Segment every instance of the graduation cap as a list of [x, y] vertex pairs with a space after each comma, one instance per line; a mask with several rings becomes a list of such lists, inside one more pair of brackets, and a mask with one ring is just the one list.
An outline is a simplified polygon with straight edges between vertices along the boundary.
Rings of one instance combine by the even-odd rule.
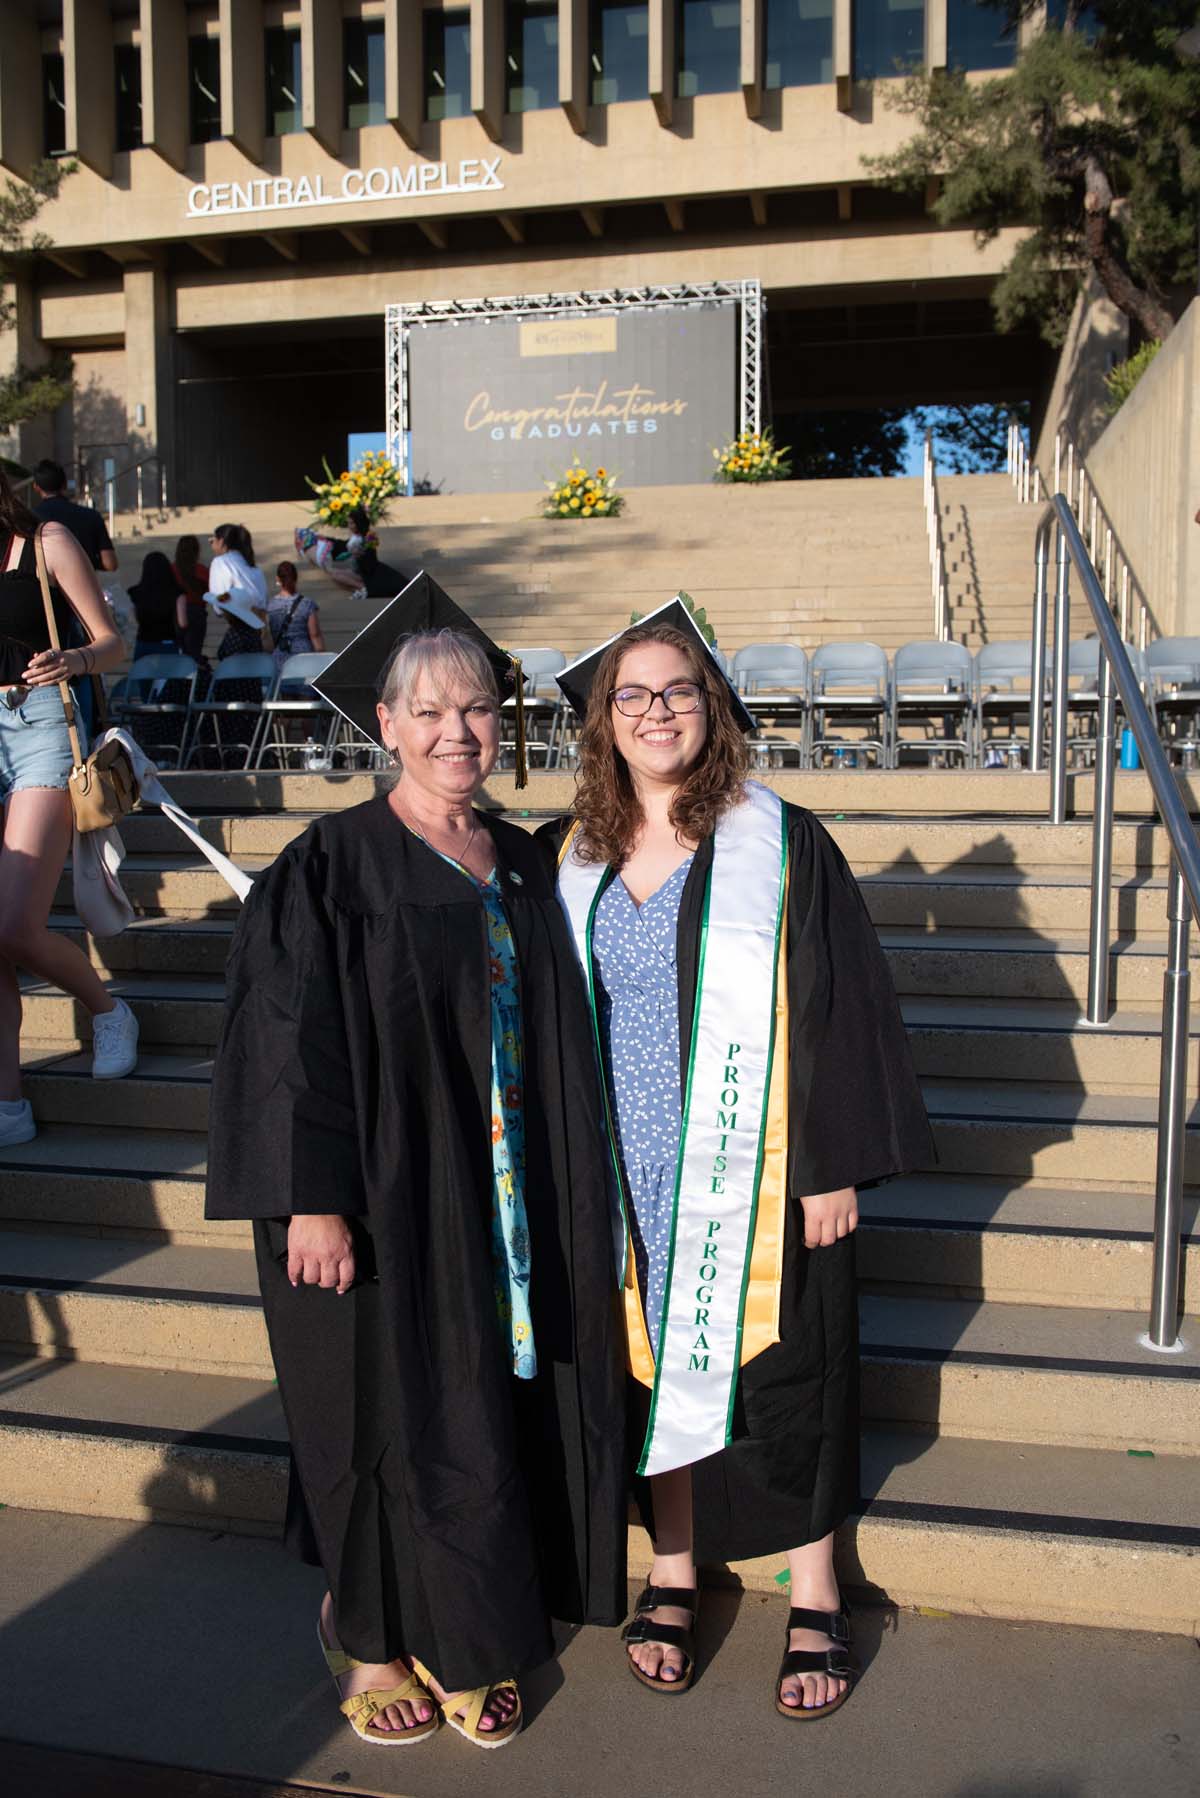
[[735, 720], [743, 731], [756, 729], [755, 720], [744, 704], [682, 599], [678, 596], [637, 621], [637, 626], [626, 626], [572, 663], [556, 676], [558, 686], [575, 713], [581, 720], [585, 717], [591, 689], [604, 653], [629, 629], [655, 625], [668, 625], [687, 636], [692, 635], [700, 649], [711, 658], [728, 687]]
[[523, 683], [520, 661], [497, 646], [424, 570], [420, 572], [362, 628], [311, 685], [366, 738], [383, 746], [376, 708], [380, 698], [383, 674], [400, 643], [415, 633], [448, 629], [466, 636], [483, 650], [495, 674], [501, 702], [515, 697], [517, 770], [516, 785], [522, 788], [526, 783]]

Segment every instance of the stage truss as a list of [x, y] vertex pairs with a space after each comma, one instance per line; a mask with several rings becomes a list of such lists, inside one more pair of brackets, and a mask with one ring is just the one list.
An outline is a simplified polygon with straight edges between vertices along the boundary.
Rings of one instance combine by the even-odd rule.
[[765, 307], [761, 284], [756, 278], [744, 280], [653, 285], [640, 288], [395, 304], [386, 308], [387, 454], [399, 473], [403, 490], [411, 494], [413, 478], [410, 434], [409, 345], [412, 330], [473, 320], [540, 317], [568, 317], [580, 314], [668, 308], [693, 309], [734, 302], [739, 308], [739, 430], [758, 434], [762, 425], [764, 374], [763, 326]]

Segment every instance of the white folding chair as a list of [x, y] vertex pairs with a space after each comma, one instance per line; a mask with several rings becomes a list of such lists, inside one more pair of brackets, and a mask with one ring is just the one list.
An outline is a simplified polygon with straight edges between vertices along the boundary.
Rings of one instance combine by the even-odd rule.
[[[198, 667], [194, 658], [178, 653], [145, 655], [134, 661], [125, 675], [109, 692], [109, 710], [115, 724], [128, 728], [143, 745], [156, 763], [162, 763], [168, 755], [173, 755], [175, 767], [181, 766], [193, 706]], [[139, 725], [149, 725], [152, 720], [178, 720], [179, 732], [177, 742], [159, 741], [157, 730], [139, 731]]]
[[[954, 757], [966, 768], [973, 759], [973, 686], [971, 653], [963, 644], [938, 640], [917, 640], [898, 647], [893, 659], [891, 732], [893, 761], [898, 767], [904, 754], [926, 757], [932, 766], [936, 757], [949, 766]], [[921, 726], [922, 735], [906, 738], [902, 733], [905, 726]]]
[[1169, 636], [1151, 642], [1146, 652], [1148, 681], [1147, 694], [1160, 736], [1171, 755], [1176, 755], [1188, 767], [1195, 766], [1200, 743], [1200, 636]]
[[[852, 766], [865, 765], [872, 752], [879, 767], [891, 767], [891, 675], [887, 653], [879, 645], [864, 641], [824, 643], [811, 654], [811, 752], [814, 765], [823, 765], [827, 750], [835, 763], [849, 761]], [[851, 741], [832, 733], [848, 727], [860, 730], [865, 734]]]
[[[1030, 725], [1030, 688], [1032, 645], [1028, 639], [987, 643], [977, 651], [974, 660], [974, 695], [976, 764], [984, 767], [988, 753], [994, 752], [1001, 760], [995, 765], [1021, 765], [1027, 750]], [[1050, 673], [1046, 671], [1043, 699], [1049, 699]]]
[[[560, 759], [565, 703], [554, 677], [568, 665], [564, 652], [554, 648], [542, 647], [525, 650], [516, 648], [509, 652], [521, 662], [523, 680], [527, 756], [540, 751], [546, 768]], [[502, 718], [502, 726], [515, 709], [515, 700], [506, 702]], [[513, 748], [513, 739], [505, 737], [501, 748]]]
[[[275, 681], [275, 659], [268, 653], [250, 652], [232, 655], [215, 666], [205, 699], [193, 701], [188, 722], [190, 741], [179, 765], [185, 768], [200, 751], [215, 750], [220, 770], [225, 769], [227, 753], [241, 751], [241, 769], [250, 767], [263, 716], [264, 701]], [[258, 698], [224, 696], [225, 690], [242, 683], [258, 685]], [[203, 741], [204, 720], [211, 721], [212, 740]], [[222, 720], [235, 733], [227, 742], [222, 733]]]
[[[801, 647], [787, 642], [749, 644], [734, 654], [731, 672], [735, 686], [758, 725], [759, 718], [770, 718], [775, 730], [765, 733], [758, 727], [751, 743], [760, 759], [765, 756], [772, 763], [789, 753], [795, 753], [801, 768], [809, 764], [810, 672], [808, 653]], [[799, 741], [779, 733], [779, 726], [799, 726]]]
[[[262, 707], [263, 723], [253, 765], [260, 769], [268, 756], [278, 757], [278, 766], [286, 767], [289, 756], [297, 754], [304, 765], [326, 768], [332, 764], [335, 744], [345, 723], [340, 713], [314, 690], [310, 684], [335, 660], [333, 652], [303, 652], [288, 658], [283, 664]], [[304, 727], [303, 737], [289, 738], [287, 725], [299, 721]]]

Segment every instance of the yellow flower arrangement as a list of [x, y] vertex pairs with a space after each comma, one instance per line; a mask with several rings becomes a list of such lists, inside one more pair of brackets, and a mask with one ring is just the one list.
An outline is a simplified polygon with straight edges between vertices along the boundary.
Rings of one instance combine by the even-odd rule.
[[713, 479], [724, 482], [760, 482], [787, 479], [791, 473], [788, 447], [776, 448], [771, 430], [767, 429], [759, 434], [744, 432], [725, 446], [711, 452], [718, 466]]
[[326, 478], [322, 481], [306, 480], [315, 497], [313, 511], [320, 522], [341, 530], [349, 527], [351, 511], [360, 506], [366, 510], [373, 525], [385, 516], [390, 502], [400, 491], [398, 472], [383, 451], [367, 451], [353, 467], [336, 476], [324, 458], [322, 464]]
[[541, 515], [548, 518], [592, 518], [596, 516], [612, 517], [618, 515], [624, 504], [624, 496], [616, 492], [617, 477], [601, 466], [590, 472], [576, 460], [559, 479], [546, 481], [548, 491]]

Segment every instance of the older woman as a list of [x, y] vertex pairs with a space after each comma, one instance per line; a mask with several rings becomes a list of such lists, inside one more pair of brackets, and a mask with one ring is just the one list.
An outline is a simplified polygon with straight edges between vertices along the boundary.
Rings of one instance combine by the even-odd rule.
[[[92, 1017], [94, 1047], [93, 1074], [114, 1079], [132, 1072], [137, 1060], [137, 1022], [130, 1008], [107, 990], [84, 953], [62, 933], [48, 929], [49, 912], [71, 843], [72, 811], [67, 788], [74, 755], [59, 683], [113, 669], [125, 654], [90, 562], [71, 532], [59, 522], [41, 524], [18, 498], [0, 468], [0, 912], [0, 1148], [25, 1143], [37, 1134], [30, 1102], [21, 1098], [19, 1052], [21, 1002], [17, 973], [20, 967], [72, 995]], [[38, 564], [42, 556], [57, 645], [53, 642]], [[77, 621], [88, 639], [83, 647], [63, 647]]]
[[930, 1138], [889, 977], [855, 883], [837, 849], [812, 815], [748, 781], [743, 726], [750, 722], [681, 603], [674, 602], [563, 673], [562, 689], [585, 718], [575, 822], [562, 849], [558, 886], [590, 984], [628, 1233], [624, 1287], [628, 1364], [639, 1396], [642, 1496], [655, 1547], [651, 1573], [626, 1636], [633, 1676], [660, 1695], [681, 1693], [693, 1678], [697, 1563], [787, 1553], [793, 1607], [774, 1702], [789, 1719], [827, 1717], [848, 1698], [855, 1676], [833, 1565], [833, 1532], [857, 1504], [856, 1186], [932, 1160]]
[[[377, 728], [401, 774], [388, 794], [314, 824], [257, 884], [239, 926], [230, 965], [228, 1012], [214, 1079], [208, 1215], [254, 1219], [264, 1307], [294, 1454], [288, 1538], [328, 1574], [320, 1635], [351, 1726], [370, 1743], [412, 1745], [446, 1721], [482, 1748], [509, 1742], [522, 1723], [516, 1676], [551, 1652], [548, 1617], [615, 1623], [624, 1611], [620, 1352], [602, 1121], [584, 993], [545, 859], [527, 833], [473, 807], [499, 752], [499, 696], [494, 669], [471, 631], [417, 630], [385, 662]], [[436, 602], [421, 611], [407, 596], [381, 615], [385, 644], [394, 641], [398, 608], [408, 623], [461, 615], [425, 581]]]

